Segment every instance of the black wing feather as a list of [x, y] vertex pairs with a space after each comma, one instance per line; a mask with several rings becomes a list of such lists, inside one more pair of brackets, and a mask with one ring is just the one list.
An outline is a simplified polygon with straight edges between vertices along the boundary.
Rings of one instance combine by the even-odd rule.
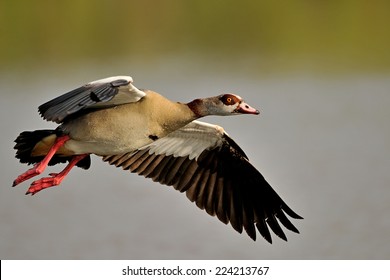
[[219, 220], [226, 224], [230, 222], [233, 228], [240, 233], [244, 230], [254, 241], [256, 237], [256, 227], [259, 232], [268, 242], [273, 243], [269, 228], [283, 240], [287, 240], [286, 236], [278, 221], [289, 230], [298, 233], [297, 229], [288, 219], [285, 213], [293, 218], [302, 219], [299, 215], [292, 211], [272, 188], [257, 169], [252, 166], [243, 151], [226, 133], [223, 137], [223, 144], [209, 150], [204, 150], [197, 160], [186, 157], [179, 157], [150, 154], [148, 148], [134, 152], [129, 156], [109, 156], [102, 158], [111, 164], [119, 166], [167, 185], [173, 185], [175, 189], [186, 192], [187, 197], [201, 209], [205, 209], [208, 214], [217, 216]]
[[45, 120], [52, 121], [59, 123], [63, 122], [65, 118], [75, 113], [99, 102], [106, 102], [112, 99], [118, 92], [120, 86], [128, 85], [130, 81], [123, 79], [120, 79], [107, 83], [88, 84], [73, 90], [43, 104], [39, 106], [38, 111]]

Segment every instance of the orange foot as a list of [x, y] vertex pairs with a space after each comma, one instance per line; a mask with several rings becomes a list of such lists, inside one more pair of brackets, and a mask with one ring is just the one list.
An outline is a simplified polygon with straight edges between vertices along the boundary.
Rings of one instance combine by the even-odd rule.
[[75, 165], [81, 160], [87, 156], [87, 154], [81, 154], [83, 155], [78, 155], [74, 156], [67, 166], [59, 173], [50, 173], [49, 176], [51, 177], [45, 177], [35, 181], [31, 184], [27, 192], [26, 191], [26, 195], [29, 194], [33, 195], [42, 190], [50, 187], [59, 185], [66, 176]]
[[19, 184], [25, 181], [42, 173], [46, 167], [46, 165], [41, 163], [38, 163], [34, 165], [34, 167], [28, 170], [22, 174], [17, 177], [14, 181], [12, 186], [14, 187]]
[[29, 188], [26, 193], [26, 195], [30, 194], [33, 195], [42, 190], [51, 187], [59, 185], [65, 177], [65, 175], [61, 176], [61, 173], [51, 173], [48, 175], [52, 177], [45, 177], [35, 181], [31, 183], [30, 187]]

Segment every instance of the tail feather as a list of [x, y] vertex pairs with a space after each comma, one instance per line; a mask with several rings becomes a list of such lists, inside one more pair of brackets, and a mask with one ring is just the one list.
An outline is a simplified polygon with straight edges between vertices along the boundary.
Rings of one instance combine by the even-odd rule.
[[[43, 139], [49, 136], [58, 134], [56, 130], [36, 130], [34, 131], [24, 131], [16, 138], [15, 143], [14, 149], [16, 149], [16, 153], [15, 157], [20, 160], [21, 163], [33, 164], [41, 161], [44, 159], [44, 155], [34, 156], [33, 151], [37, 144]], [[66, 156], [54, 155], [52, 159], [50, 160], [49, 165], [54, 165], [60, 163], [65, 163], [71, 160], [71, 156]], [[91, 164], [91, 160], [89, 155], [82, 160], [78, 162], [76, 166], [80, 167], [84, 169], [88, 169]]]

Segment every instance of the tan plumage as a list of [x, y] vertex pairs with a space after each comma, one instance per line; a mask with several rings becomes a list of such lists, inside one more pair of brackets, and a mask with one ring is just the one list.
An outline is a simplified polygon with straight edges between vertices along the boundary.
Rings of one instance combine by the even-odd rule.
[[120, 76], [96, 81], [71, 91], [40, 106], [39, 111], [43, 118], [61, 124], [56, 130], [41, 130], [30, 132], [22, 132], [15, 142], [16, 156], [23, 163], [37, 163], [34, 167], [21, 175], [14, 181], [14, 186], [41, 173], [46, 166], [68, 161], [68, 165], [61, 173], [35, 181], [31, 185], [27, 193], [34, 194], [43, 189], [59, 184], [74, 165], [87, 169], [90, 165], [90, 154], [96, 154], [111, 164], [173, 187], [181, 192], [186, 192], [187, 197], [199, 207], [225, 223], [230, 223], [240, 234], [243, 228], [252, 239], [256, 239], [256, 228], [267, 241], [272, 241], [268, 226], [282, 239], [287, 239], [277, 220], [293, 232], [299, 232], [287, 218], [285, 213], [294, 218], [301, 218], [286, 205], [257, 170], [249, 162], [248, 158], [242, 150], [226, 133], [222, 127], [194, 120], [207, 115], [259, 114], [237, 95], [229, 94], [195, 100], [186, 104], [171, 101], [157, 93], [149, 90], [141, 91], [132, 85], [132, 77]]
[[[107, 155], [128, 152], [154, 141], [148, 135], [153, 135], [161, 138], [165, 136], [170, 132], [175, 130], [185, 125], [196, 118], [194, 114], [185, 104], [175, 103], [152, 91], [145, 91], [146, 95], [138, 102], [134, 103], [130, 103], [95, 111], [90, 113], [68, 121], [61, 126], [62, 131], [71, 137], [71, 140], [66, 143], [65, 147], [76, 154], [85, 153], [93, 153], [99, 155]], [[123, 129], [123, 122], [126, 124], [126, 129]], [[84, 140], [93, 139], [93, 142]], [[124, 121], [118, 122], [119, 119]]]

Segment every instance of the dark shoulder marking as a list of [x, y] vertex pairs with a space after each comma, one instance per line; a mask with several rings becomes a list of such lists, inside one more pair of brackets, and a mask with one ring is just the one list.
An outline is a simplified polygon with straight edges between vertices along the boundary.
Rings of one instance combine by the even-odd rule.
[[149, 138], [150, 139], [154, 141], [158, 140], [160, 138], [158, 136], [154, 135], [150, 135], [148, 136]]

